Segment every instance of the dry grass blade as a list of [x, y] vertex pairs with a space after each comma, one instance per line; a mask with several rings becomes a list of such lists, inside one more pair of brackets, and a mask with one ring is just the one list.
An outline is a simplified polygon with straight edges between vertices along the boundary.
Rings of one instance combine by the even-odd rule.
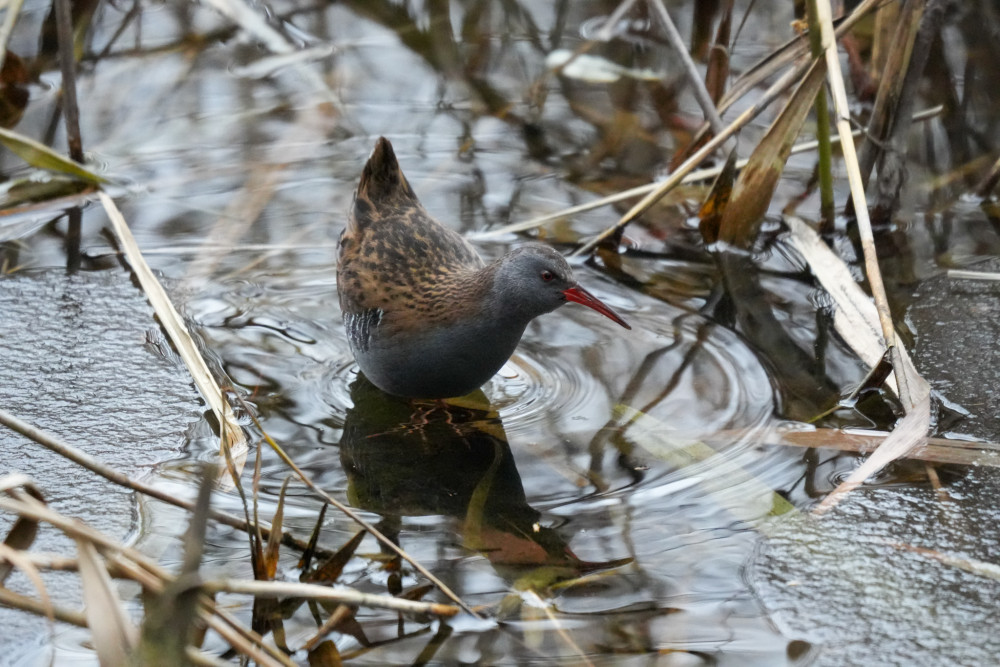
[[144, 259], [121, 213], [107, 194], [102, 192], [99, 196], [130, 264], [166, 331], [192, 376], [196, 385], [211, 408], [221, 426], [222, 436], [230, 447], [235, 457], [247, 451], [247, 443], [242, 430], [236, 422], [233, 412], [207, 366], [181, 317]]
[[[263, 567], [266, 580], [273, 580], [277, 572], [281, 542], [280, 537], [282, 529], [285, 499], [288, 485], [292, 477], [286, 477], [281, 487], [276, 509], [272, 521], [272, 531], [267, 541], [263, 554]], [[255, 499], [256, 497], [256, 485], [255, 487]]]
[[297, 565], [298, 568], [304, 572], [309, 572], [311, 563], [314, 556], [320, 533], [324, 524], [325, 516], [327, 509], [330, 506], [324, 502], [316, 518], [314, 526], [307, 544]]
[[742, 250], [752, 247], [794, 142], [823, 82], [824, 68], [821, 61], [815, 61], [785, 107], [768, 130], [765, 136], [755, 149], [749, 162], [741, 173], [719, 223], [719, 240]]
[[[818, 282], [834, 301], [834, 326], [839, 335], [868, 367], [873, 368], [880, 362], [886, 349], [877, 311], [869, 296], [856, 283], [849, 269], [840, 257], [833, 252], [813, 229], [802, 220], [793, 216], [785, 216], [785, 222], [791, 232], [790, 241], [806, 262]], [[894, 363], [895, 375], [888, 380], [889, 388], [898, 394], [895, 378], [901, 376], [915, 378], [919, 389], [929, 389], [921, 378], [905, 350], [897, 341], [893, 332], [893, 344], [900, 350], [900, 360]]]
[[713, 184], [708, 196], [703, 203], [698, 212], [699, 228], [704, 244], [714, 244], [719, 239], [719, 230], [722, 214], [729, 202], [737, 176], [736, 157], [736, 152], [732, 151], [726, 161], [721, 172]]
[[85, 182], [96, 185], [107, 183], [107, 179], [86, 168], [80, 164], [63, 156], [41, 143], [20, 134], [0, 127], [0, 143], [16, 154], [33, 167], [64, 174]]
[[87, 617], [95, 648], [102, 666], [111, 667], [128, 664], [129, 657], [137, 644], [138, 636], [136, 629], [131, 623], [114, 588], [106, 568], [93, 543], [80, 537], [76, 538], [79, 557], [80, 574]]

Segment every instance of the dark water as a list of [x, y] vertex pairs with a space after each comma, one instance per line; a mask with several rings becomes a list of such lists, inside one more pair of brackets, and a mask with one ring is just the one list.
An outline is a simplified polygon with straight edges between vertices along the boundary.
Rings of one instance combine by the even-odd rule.
[[[630, 333], [582, 308], [568, 306], [531, 324], [517, 353], [473, 404], [448, 409], [394, 402], [359, 380], [342, 331], [335, 286], [335, 243], [362, 165], [378, 135], [389, 137], [416, 192], [431, 213], [463, 233], [484, 232], [658, 178], [700, 114], [656, 25], [640, 18], [590, 54], [666, 76], [669, 86], [626, 77], [603, 83], [546, 75], [546, 54], [579, 45], [616, 3], [345, 2], [319, 8], [287, 2], [269, 5], [271, 22], [299, 46], [334, 46], [295, 63], [267, 61], [267, 52], [205, 4], [144, 7], [104, 56], [85, 59], [79, 83], [85, 146], [91, 158], [121, 183], [118, 201], [137, 238], [219, 366], [253, 406], [268, 433], [327, 491], [360, 509], [471, 604], [506, 625], [460, 617], [447, 624], [406, 621], [401, 633], [395, 614], [361, 609], [357, 618], [373, 648], [362, 651], [356, 636], [330, 635], [355, 664], [413, 663], [431, 645], [435, 664], [579, 664], [748, 665], [986, 664], [995, 652], [995, 581], [904, 549], [908, 545], [988, 562], [997, 554], [995, 474], [991, 468], [939, 470], [952, 498], [935, 496], [920, 463], [900, 463], [821, 521], [808, 516], [808, 509], [857, 465], [852, 455], [769, 446], [771, 430], [818, 415], [864, 377], [865, 370], [824, 321], [823, 298], [783, 239], [778, 211], [805, 190], [816, 158], [810, 152], [791, 159], [747, 277], [745, 300], [726, 300], [715, 258], [703, 249], [694, 214], [708, 187], [691, 185], [671, 195], [628, 231], [623, 252], [575, 268], [582, 283], [631, 321]], [[994, 290], [954, 288], [941, 271], [995, 256], [998, 241], [993, 213], [963, 195], [994, 155], [996, 91], [988, 86], [990, 50], [968, 8], [949, 18], [948, 45], [964, 47], [968, 64], [948, 61], [943, 75], [966, 104], [963, 129], [949, 116], [915, 126], [905, 207], [878, 238], [897, 318], [922, 369], [953, 411], [941, 411], [942, 430], [997, 441], [991, 364], [983, 362], [999, 332]], [[45, 286], [62, 280], [64, 225], [48, 210], [0, 222], [42, 227], [17, 249], [17, 264], [48, 271], [0, 281], [5, 298], [26, 281]], [[147, 451], [151, 482], [193, 496], [192, 462], [218, 456], [201, 429], [175, 434], [175, 449]], [[753, 9], [731, 51], [736, 75], [791, 37], [791, 7]], [[58, 628], [53, 641], [41, 630], [22, 641], [8, 640], [4, 664], [42, 665], [54, 644], [57, 664], [94, 664], [84, 633]], [[184, 514], [144, 502], [135, 538], [139, 548], [177, 567]], [[209, 533], [203, 576], [251, 577], [245, 536], [218, 527]], [[586, 212], [530, 233], [564, 250], [615, 221], [624, 208]], [[363, 591], [384, 592], [398, 581], [368, 537], [340, 580]], [[100, 233], [105, 215], [91, 206], [82, 224], [86, 274], [125, 276]], [[895, 402], [880, 394], [822, 420], [819, 426], [889, 427]], [[46, 72], [17, 131], [43, 137], [55, 99], [56, 73]], [[303, 486], [291, 483], [285, 525], [307, 538], [321, 506]], [[270, 517], [288, 469], [265, 447], [260, 512]], [[69, 324], [44, 318], [3, 329], [6, 341], [58, 340]], [[718, 19], [706, 2], [668, 4], [686, 38]], [[89, 53], [99, 54], [125, 18], [124, 7], [99, 6]], [[31, 55], [46, 6], [28, 4], [10, 47]], [[289, 647], [298, 647], [317, 630], [316, 619], [303, 606], [283, 622]], [[335, 549], [357, 531], [350, 521], [329, 510], [320, 543]], [[773, 116], [766, 114], [740, 136], [740, 155], [748, 155]], [[489, 258], [525, 240], [510, 233], [476, 245]], [[147, 421], [150, 410], [123, 400], [120, 423]], [[115, 371], [82, 369], [95, 391], [116, 380]], [[284, 551], [278, 577], [296, 581], [298, 554]], [[135, 460], [135, 444], [123, 437], [122, 456], [100, 452], [121, 468]], [[222, 595], [219, 601], [249, 623], [248, 599]], [[219, 490], [212, 504], [241, 515], [237, 494]], [[773, 326], [750, 330], [747, 312], [773, 313]], [[406, 565], [397, 578], [405, 590], [423, 581]], [[850, 234], [840, 234], [834, 246], [854, 264]], [[70, 422], [67, 409], [54, 405], [44, 423]], [[798, 214], [817, 218], [815, 194], [805, 197]], [[956, 352], [955, 330], [982, 332]], [[24, 175], [13, 156], [2, 154], [5, 172]], [[97, 314], [118, 311], [113, 301], [87, 304]], [[150, 370], [135, 371], [137, 384], [159, 382]]]

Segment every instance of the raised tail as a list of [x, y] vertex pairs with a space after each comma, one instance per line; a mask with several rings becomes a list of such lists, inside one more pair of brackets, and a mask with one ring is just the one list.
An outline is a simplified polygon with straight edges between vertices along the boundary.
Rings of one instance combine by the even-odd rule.
[[384, 137], [380, 137], [376, 143], [374, 149], [363, 170], [357, 192], [357, 200], [366, 200], [376, 207], [384, 203], [388, 204], [402, 202], [417, 201], [416, 195], [402, 172], [390, 142]]

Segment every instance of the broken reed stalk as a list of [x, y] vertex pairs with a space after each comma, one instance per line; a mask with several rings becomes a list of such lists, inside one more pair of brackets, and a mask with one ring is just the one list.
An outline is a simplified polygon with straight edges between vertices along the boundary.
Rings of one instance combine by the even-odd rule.
[[877, 310], [886, 347], [890, 349], [897, 378], [900, 399], [907, 413], [915, 407], [917, 398], [912, 395], [909, 379], [902, 373], [903, 363], [899, 352], [893, 323], [879, 266], [863, 183], [850, 125], [850, 112], [832, 24], [832, 13], [829, 0], [819, 0], [816, 4], [817, 16], [828, 67], [828, 77], [833, 95], [836, 112], [836, 121], [856, 215], [865, 262], [866, 273]]

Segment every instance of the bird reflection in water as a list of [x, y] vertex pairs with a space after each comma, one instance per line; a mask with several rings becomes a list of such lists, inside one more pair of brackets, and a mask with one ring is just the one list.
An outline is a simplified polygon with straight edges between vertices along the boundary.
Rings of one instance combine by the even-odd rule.
[[[529, 569], [547, 567], [549, 583], [575, 577], [593, 570], [614, 567], [629, 560], [593, 563], [577, 559], [558, 530], [541, 525], [541, 513], [529, 505], [499, 416], [480, 390], [459, 401], [413, 401], [386, 395], [360, 375], [351, 386], [352, 407], [347, 413], [340, 448], [341, 463], [348, 478], [348, 497], [351, 505], [383, 515], [378, 528], [398, 542], [401, 516], [440, 515], [457, 517], [463, 545], [484, 554], [501, 576], [521, 579]], [[397, 573], [390, 577], [390, 592], [399, 591], [398, 560], [389, 566]]]

